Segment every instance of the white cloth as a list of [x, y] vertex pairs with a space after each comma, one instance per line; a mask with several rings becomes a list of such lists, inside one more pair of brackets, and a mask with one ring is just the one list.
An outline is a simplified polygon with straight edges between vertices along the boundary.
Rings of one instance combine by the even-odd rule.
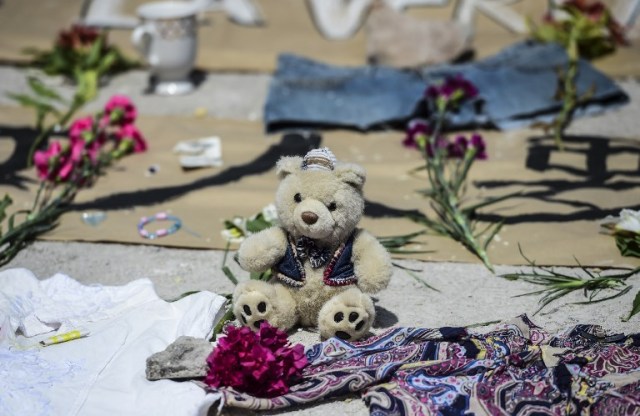
[[[84, 285], [61, 273], [40, 282], [29, 270], [11, 269], [0, 273], [0, 415], [138, 415], [142, 414], [171, 415], [194, 415], [206, 401], [204, 391], [194, 383], [163, 380], [150, 382], [145, 377], [146, 357], [164, 349], [179, 336], [207, 337], [224, 312], [225, 298], [210, 292], [200, 292], [171, 303], [158, 298], [149, 279], [140, 279], [123, 286]], [[40, 340], [81, 327], [91, 332], [87, 337], [45, 347], [39, 344]]]

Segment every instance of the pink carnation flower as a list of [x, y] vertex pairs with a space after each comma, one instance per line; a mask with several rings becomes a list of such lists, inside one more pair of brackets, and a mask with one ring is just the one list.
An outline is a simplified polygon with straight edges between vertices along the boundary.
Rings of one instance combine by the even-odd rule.
[[34, 155], [34, 163], [39, 178], [53, 182], [65, 182], [78, 180], [79, 167], [84, 164], [88, 157], [92, 164], [97, 163], [100, 146], [97, 140], [88, 144], [83, 140], [76, 140], [64, 146], [59, 141], [53, 141], [46, 150], [36, 151]]
[[95, 140], [89, 143], [82, 141], [71, 142], [71, 148], [70, 159], [73, 163], [77, 165], [81, 163], [86, 156], [88, 156], [93, 165], [97, 162], [101, 144], [99, 140]]
[[67, 182], [72, 179], [72, 174], [74, 173], [77, 163], [72, 160], [67, 154], [66, 157], [61, 158], [61, 165], [56, 179], [61, 182]]
[[290, 347], [286, 333], [277, 329], [265, 321], [261, 325], [257, 334], [247, 327], [238, 328], [230, 327], [226, 337], [221, 338], [213, 351], [207, 359], [210, 369], [205, 379], [205, 383], [214, 388], [223, 387], [230, 387], [242, 392], [248, 393], [257, 397], [275, 397], [288, 392], [290, 383], [301, 376], [302, 370], [308, 363], [302, 344]]
[[75, 143], [81, 141], [90, 141], [93, 128], [93, 118], [90, 116], [81, 118], [74, 121], [71, 125], [69, 129], [69, 136], [71, 143]]
[[59, 141], [55, 141], [50, 143], [49, 147], [45, 151], [39, 150], [34, 153], [34, 164], [36, 167], [38, 176], [40, 179], [53, 181], [56, 178], [58, 169], [52, 169], [55, 158], [59, 158], [62, 153], [62, 147]]
[[63, 146], [59, 141], [53, 141], [45, 151], [36, 151], [34, 155], [34, 163], [36, 167], [39, 178], [53, 182], [67, 182], [73, 179], [73, 174], [81, 162], [84, 154], [84, 142], [78, 142], [70, 146]]
[[117, 142], [129, 141], [131, 146], [131, 150], [135, 153], [140, 153], [146, 151], [148, 146], [145, 139], [135, 125], [131, 124], [126, 124], [115, 134]]
[[104, 118], [108, 124], [126, 125], [134, 122], [137, 115], [137, 110], [130, 98], [124, 95], [113, 95], [105, 106], [104, 113]]

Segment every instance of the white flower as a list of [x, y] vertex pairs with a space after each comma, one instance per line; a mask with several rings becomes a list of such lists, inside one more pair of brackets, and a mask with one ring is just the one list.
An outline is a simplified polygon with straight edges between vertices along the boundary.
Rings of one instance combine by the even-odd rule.
[[[221, 233], [224, 239], [230, 243], [237, 244], [242, 243], [245, 238], [253, 234], [253, 233], [247, 230], [247, 222], [255, 221], [260, 214], [257, 214], [248, 219], [240, 216], [236, 216], [230, 221], [224, 222], [226, 223], [226, 227]], [[262, 209], [261, 214], [264, 220], [271, 224], [277, 219], [277, 211], [274, 204], [269, 204]]]
[[230, 243], [235, 244], [239, 244], [243, 242], [245, 237], [240, 233], [238, 229], [232, 228], [234, 229], [226, 229], [221, 231], [221, 234], [224, 239]]
[[236, 216], [231, 221], [232, 226], [227, 225], [227, 228], [221, 231], [222, 237], [230, 243], [237, 244], [241, 243], [249, 233], [247, 232], [246, 225], [246, 219]]
[[615, 228], [618, 230], [623, 230], [631, 232], [640, 234], [640, 211], [636, 211], [629, 209], [623, 209], [620, 213], [620, 219]]
[[262, 209], [262, 214], [265, 220], [271, 223], [273, 223], [278, 217], [276, 208], [274, 204], [270, 204], [266, 206]]
[[243, 232], [246, 232], [246, 219], [238, 216], [237, 216], [233, 218], [231, 222], [238, 228]]
[[640, 211], [636, 211], [629, 209], [623, 209], [618, 216], [608, 216], [599, 223], [606, 231], [602, 230], [609, 234], [614, 234], [618, 231], [622, 231], [640, 234]]

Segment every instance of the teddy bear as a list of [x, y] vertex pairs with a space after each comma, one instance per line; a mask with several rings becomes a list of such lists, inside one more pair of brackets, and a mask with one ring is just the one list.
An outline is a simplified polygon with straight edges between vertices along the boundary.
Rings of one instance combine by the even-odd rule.
[[366, 178], [365, 170], [357, 164], [339, 163], [328, 148], [310, 150], [304, 157], [284, 156], [276, 163], [276, 173], [279, 180], [275, 200], [278, 221], [277, 225], [247, 237], [238, 248], [236, 259], [243, 269], [250, 272], [262, 272], [272, 269], [271, 281], [248, 280], [238, 284], [233, 295], [233, 312], [241, 323], [257, 331], [263, 320], [283, 330], [288, 330], [297, 325], [304, 327], [317, 327], [322, 338], [338, 337], [345, 340], [355, 341], [367, 334], [375, 318], [375, 308], [370, 295], [387, 287], [393, 272], [390, 255], [375, 237], [366, 231], [357, 227], [364, 210], [363, 186]]

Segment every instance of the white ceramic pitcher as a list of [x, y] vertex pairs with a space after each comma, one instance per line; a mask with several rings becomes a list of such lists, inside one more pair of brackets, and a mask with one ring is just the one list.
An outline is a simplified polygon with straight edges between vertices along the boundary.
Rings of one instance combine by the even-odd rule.
[[197, 52], [197, 22], [196, 17], [199, 10], [197, 5], [189, 2], [167, 1], [144, 4], [136, 10], [141, 22], [132, 33], [132, 41], [149, 65], [151, 74], [155, 81], [153, 87], [155, 93], [161, 95], [176, 95], [188, 93], [194, 89], [190, 75], [195, 63]]

